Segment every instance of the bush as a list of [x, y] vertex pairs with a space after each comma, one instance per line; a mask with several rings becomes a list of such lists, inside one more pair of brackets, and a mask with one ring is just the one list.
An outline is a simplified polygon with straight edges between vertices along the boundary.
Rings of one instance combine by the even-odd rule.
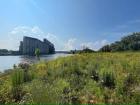
[[133, 74], [129, 74], [125, 79], [123, 85], [123, 95], [125, 95], [129, 98], [127, 99], [130, 99], [134, 97], [133, 92], [134, 91], [135, 93], [135, 86], [136, 88], [138, 84], [137, 77], [137, 76]]
[[92, 70], [91, 73], [91, 78], [96, 81], [98, 82], [100, 78], [99, 77], [99, 72], [98, 74], [97, 70]]
[[12, 86], [15, 87], [21, 85], [24, 81], [24, 74], [23, 70], [19, 69], [15, 69], [17, 70], [13, 71], [12, 78]]
[[12, 97], [10, 93], [11, 93], [11, 87], [9, 81], [5, 80], [2, 81], [1, 79], [2, 84], [1, 82], [0, 87], [0, 104], [3, 104], [12, 102]]
[[25, 70], [29, 69], [30, 65], [29, 63], [19, 63], [18, 67], [22, 69], [26, 69]]
[[63, 93], [65, 88], [69, 87], [69, 83], [62, 79], [58, 79], [51, 83], [47, 83], [46, 85], [46, 83], [39, 80], [34, 80], [31, 84], [26, 87], [27, 90], [25, 91], [28, 91], [31, 95], [32, 97], [31, 98], [33, 99], [33, 103], [35, 103], [40, 104], [38, 103], [45, 104], [45, 103], [56, 104], [63, 103], [63, 100], [62, 102], [64, 94]]
[[20, 101], [25, 93], [22, 88], [22, 86], [24, 82], [28, 82], [32, 80], [33, 79], [33, 75], [31, 73], [30, 74], [28, 70], [17, 69], [13, 71], [12, 78], [12, 96], [15, 101], [15, 102]]
[[116, 84], [115, 83], [115, 77], [113, 73], [111, 72], [104, 72], [103, 75], [102, 81], [102, 85], [111, 89], [114, 89]]
[[22, 88], [22, 84], [24, 81], [24, 75], [22, 70], [17, 69], [17, 70], [14, 71], [12, 77], [12, 96], [15, 102], [17, 102], [21, 100], [23, 95]]

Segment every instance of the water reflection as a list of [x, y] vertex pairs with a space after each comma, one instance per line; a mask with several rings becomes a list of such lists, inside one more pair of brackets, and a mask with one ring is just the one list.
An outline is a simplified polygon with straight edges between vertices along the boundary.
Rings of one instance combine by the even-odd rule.
[[[18, 64], [22, 62], [35, 63], [39, 62], [38, 61], [38, 59], [34, 56], [0, 56], [0, 71], [3, 72], [4, 70], [13, 68], [14, 63], [15, 64]], [[70, 54], [56, 53], [58, 54], [44, 55], [40, 56], [40, 60], [43, 61], [47, 61], [55, 59], [59, 57], [63, 57], [71, 55]]]

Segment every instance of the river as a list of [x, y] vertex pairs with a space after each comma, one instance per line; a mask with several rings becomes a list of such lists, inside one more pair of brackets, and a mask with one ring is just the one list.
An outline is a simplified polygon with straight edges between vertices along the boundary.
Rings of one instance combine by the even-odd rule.
[[[14, 64], [16, 64], [16, 65], [23, 62], [36, 63], [38, 62], [37, 58], [34, 56], [0, 56], [0, 72], [4, 72], [3, 71], [8, 69], [12, 69]], [[59, 57], [63, 57], [68, 56], [71, 54], [57, 53], [56, 54], [44, 55], [40, 56], [40, 61], [46, 61], [53, 60]]]

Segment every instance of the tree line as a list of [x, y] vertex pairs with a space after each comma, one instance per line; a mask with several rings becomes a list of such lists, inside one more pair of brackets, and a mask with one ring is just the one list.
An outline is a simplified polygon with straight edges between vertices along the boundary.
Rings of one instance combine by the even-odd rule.
[[137, 33], [133, 33], [130, 35], [126, 36], [120, 39], [122, 40], [118, 41], [117, 41], [111, 44], [106, 45], [102, 47], [99, 51], [104, 52], [109, 52], [124, 51], [136, 51], [140, 50], [140, 32], [135, 32]]

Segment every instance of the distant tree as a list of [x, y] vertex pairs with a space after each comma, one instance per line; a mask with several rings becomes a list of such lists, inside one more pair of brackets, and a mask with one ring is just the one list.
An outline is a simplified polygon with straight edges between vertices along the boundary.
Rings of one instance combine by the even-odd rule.
[[40, 50], [41, 49], [37, 48], [35, 50], [35, 54], [39, 59], [40, 54]]
[[91, 49], [87, 47], [81, 51], [85, 53], [89, 53], [96, 52]]
[[7, 53], [9, 51], [6, 49], [0, 49], [1, 52]]
[[0, 49], [0, 54], [8, 54], [8, 50], [6, 49]]
[[74, 50], [69, 51], [73, 54], [74, 54], [78, 51], [76, 49]]
[[13, 67], [15, 70], [17, 68], [16, 64], [14, 64]]
[[131, 43], [129, 46], [130, 49], [133, 50], [139, 50], [140, 48], [140, 43], [138, 42], [134, 42], [136, 43]]
[[110, 46], [108, 45], [105, 46], [100, 49], [100, 51], [105, 52], [110, 52], [111, 50]]
[[140, 50], [140, 32], [138, 33], [139, 32], [135, 33], [134, 33], [128, 36], [123, 37], [120, 41], [116, 41], [116, 42], [109, 45], [104, 46], [99, 50], [105, 52], [109, 52], [112, 51], [110, 52], [121, 51], [127, 51], [131, 50], [132, 51], [136, 51]]

